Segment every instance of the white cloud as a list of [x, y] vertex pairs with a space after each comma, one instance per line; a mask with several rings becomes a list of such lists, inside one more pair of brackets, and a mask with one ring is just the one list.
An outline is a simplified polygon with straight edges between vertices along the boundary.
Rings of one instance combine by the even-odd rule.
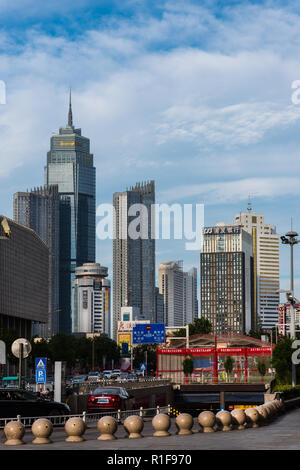
[[193, 199], [209, 205], [218, 204], [227, 204], [247, 199], [249, 194], [254, 194], [258, 198], [279, 198], [283, 196], [296, 196], [300, 195], [300, 177], [278, 177], [276, 178], [251, 178], [229, 181], [219, 181], [210, 183], [195, 185], [181, 185], [165, 190], [160, 191], [158, 196], [161, 201], [172, 202], [193, 197]]

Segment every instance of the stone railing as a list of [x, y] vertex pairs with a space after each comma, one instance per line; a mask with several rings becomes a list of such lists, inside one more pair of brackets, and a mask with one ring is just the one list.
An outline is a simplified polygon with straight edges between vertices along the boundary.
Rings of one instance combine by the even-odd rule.
[[[243, 430], [249, 428], [256, 428], [267, 425], [271, 422], [284, 411], [284, 403], [280, 400], [272, 400], [262, 405], [244, 410], [240, 409], [235, 409], [231, 411], [220, 411], [216, 414], [210, 411], [204, 411], [200, 413], [197, 420], [200, 427], [199, 431], [203, 433], [209, 433], [221, 431], [226, 432], [237, 430]], [[50, 420], [43, 418], [39, 418], [32, 423], [31, 430], [34, 437], [32, 443], [37, 444], [50, 444], [53, 442], [50, 438], [53, 431], [53, 425]], [[64, 428], [67, 436], [65, 442], [81, 442], [85, 440], [83, 436], [86, 429], [86, 424], [82, 418], [78, 417], [70, 417], [66, 422]], [[24, 444], [23, 438], [25, 433], [25, 426], [19, 421], [9, 421], [4, 428], [4, 432], [6, 439], [3, 445], [20, 445]], [[99, 433], [98, 440], [112, 440], [116, 439], [115, 434], [118, 428], [118, 422], [116, 418], [112, 416], [102, 416], [97, 423], [97, 429]], [[144, 418], [137, 414], [126, 417], [122, 425], [127, 433], [129, 438], [143, 438]], [[152, 420], [153, 434], [154, 437], [167, 437], [171, 435], [169, 431], [171, 424], [171, 419], [168, 413], [157, 413]], [[178, 435], [189, 435], [194, 434], [192, 430], [194, 423], [194, 419], [190, 414], [182, 413], [177, 416], [175, 421]]]

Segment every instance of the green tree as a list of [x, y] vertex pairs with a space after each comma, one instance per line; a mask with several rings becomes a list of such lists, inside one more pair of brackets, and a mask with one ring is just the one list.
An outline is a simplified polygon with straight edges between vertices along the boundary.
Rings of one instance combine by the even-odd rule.
[[[190, 324], [189, 325], [189, 336], [191, 336], [197, 334], [207, 334], [211, 333], [212, 329], [212, 325], [209, 321], [209, 320], [203, 317], [199, 318], [195, 318], [194, 322]], [[174, 337], [185, 337], [186, 335], [186, 328], [182, 328], [174, 332]]]
[[272, 365], [276, 371], [276, 377], [277, 381], [281, 384], [290, 384], [292, 377], [292, 361], [291, 359], [293, 351], [292, 346], [293, 341], [291, 338], [287, 338], [279, 341], [275, 347], [273, 351], [272, 358]]
[[[224, 362], [224, 366], [226, 373], [227, 377], [230, 376], [231, 373], [233, 369], [234, 365], [234, 361], [232, 357], [231, 356], [227, 356], [225, 361]], [[228, 378], [227, 379], [228, 381]]]
[[257, 366], [258, 371], [262, 378], [262, 382], [264, 380], [264, 376], [265, 376], [267, 371], [266, 366], [264, 362], [264, 361], [259, 360]]
[[140, 368], [140, 364], [145, 362], [146, 354], [145, 354], [147, 350], [147, 372], [155, 374], [156, 369], [157, 351], [157, 344], [153, 343], [154, 344], [143, 344], [136, 346], [133, 350], [133, 366], [136, 370]]
[[185, 376], [188, 376], [192, 374], [194, 369], [194, 363], [193, 358], [189, 356], [184, 359], [182, 363], [183, 369], [183, 373], [184, 371]]

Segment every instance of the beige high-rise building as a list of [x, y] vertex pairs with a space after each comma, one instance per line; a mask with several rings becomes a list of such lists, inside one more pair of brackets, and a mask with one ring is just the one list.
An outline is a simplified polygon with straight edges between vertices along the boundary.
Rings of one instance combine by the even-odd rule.
[[164, 322], [166, 326], [185, 326], [186, 324], [193, 323], [194, 320], [198, 315], [197, 284], [197, 269], [193, 268], [187, 272], [183, 272], [183, 261], [168, 261], [160, 264], [159, 267], [159, 293], [163, 295], [164, 311]]
[[278, 321], [278, 315], [280, 279], [279, 264], [279, 237], [274, 226], [265, 223], [264, 218], [264, 214], [260, 213], [252, 212], [251, 204], [249, 203], [247, 212], [241, 212], [235, 216], [235, 224], [240, 226], [252, 236], [254, 267], [254, 328], [260, 322], [262, 329], [272, 329]]

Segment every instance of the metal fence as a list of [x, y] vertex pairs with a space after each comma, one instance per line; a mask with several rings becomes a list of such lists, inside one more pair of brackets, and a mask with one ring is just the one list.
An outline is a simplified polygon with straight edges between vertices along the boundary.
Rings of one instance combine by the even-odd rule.
[[38, 419], [43, 418], [50, 420], [53, 426], [64, 426], [68, 419], [75, 417], [82, 418], [86, 425], [98, 423], [97, 422], [100, 418], [104, 416], [111, 416], [115, 418], [119, 422], [117, 423], [121, 423], [129, 416], [134, 415], [138, 415], [144, 419], [153, 417], [157, 414], [162, 413], [171, 414], [171, 405], [165, 406], [158, 406], [155, 408], [148, 408], [144, 409], [143, 406], [136, 410], [129, 410], [123, 411], [119, 410], [115, 411], [107, 411], [99, 413], [92, 413], [84, 411], [84, 412], [80, 414], [64, 415], [50, 416], [28, 417], [22, 417], [20, 414], [13, 418], [0, 418], [0, 429], [3, 429], [8, 422], [13, 421], [19, 421], [27, 428], [31, 427], [34, 421]]

